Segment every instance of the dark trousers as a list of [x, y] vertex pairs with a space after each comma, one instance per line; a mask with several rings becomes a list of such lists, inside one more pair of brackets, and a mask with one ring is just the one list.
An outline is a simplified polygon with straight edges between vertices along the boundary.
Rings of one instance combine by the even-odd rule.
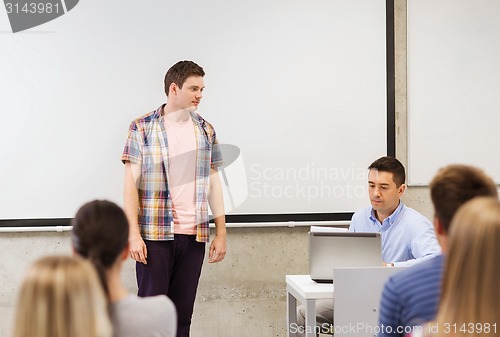
[[177, 337], [188, 337], [190, 332], [190, 326], [197, 289], [205, 252], [205, 243], [195, 242], [195, 235], [186, 235], [176, 234], [174, 240], [166, 241], [152, 241], [144, 240], [147, 247], [147, 265], [137, 262], [136, 265], [136, 273], [138, 285], [138, 296], [143, 297], [163, 294], [168, 296], [176, 306], [178, 318]]

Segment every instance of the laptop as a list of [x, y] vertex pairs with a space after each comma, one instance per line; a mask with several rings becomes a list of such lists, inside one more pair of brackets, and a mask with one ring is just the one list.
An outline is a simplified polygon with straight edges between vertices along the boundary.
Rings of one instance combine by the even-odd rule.
[[382, 266], [382, 259], [381, 238], [380, 233], [330, 232], [309, 232], [309, 266], [311, 279], [317, 282], [333, 282], [333, 269], [337, 267], [363, 267]]

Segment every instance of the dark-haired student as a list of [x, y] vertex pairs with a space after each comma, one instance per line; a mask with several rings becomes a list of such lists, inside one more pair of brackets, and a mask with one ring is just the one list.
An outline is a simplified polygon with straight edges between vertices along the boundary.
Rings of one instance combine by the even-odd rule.
[[110, 303], [110, 311], [114, 333], [114, 337], [172, 337], [176, 336], [177, 316], [173, 302], [165, 295], [142, 298], [129, 294], [121, 280], [120, 276], [124, 261], [128, 258], [129, 254], [128, 234], [129, 226], [126, 215], [121, 208], [112, 202], [96, 200], [83, 205], [78, 211], [72, 222], [72, 243], [74, 252], [87, 259], [93, 264], [97, 271], [103, 287]]

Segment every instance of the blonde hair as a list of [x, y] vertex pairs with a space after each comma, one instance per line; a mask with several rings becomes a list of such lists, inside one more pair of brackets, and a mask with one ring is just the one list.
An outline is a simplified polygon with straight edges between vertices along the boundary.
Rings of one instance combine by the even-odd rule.
[[443, 335], [465, 336], [470, 337], [475, 336], [491, 336], [495, 335], [493, 324], [500, 323], [500, 269], [497, 264], [500, 259], [500, 203], [497, 198], [485, 197], [480, 197], [470, 200], [462, 206], [453, 218], [450, 233], [450, 248], [446, 258], [446, 264], [442, 287], [442, 295], [435, 324]]
[[81, 258], [65, 256], [49, 256], [36, 261], [28, 271], [22, 285], [17, 306], [13, 337], [110, 337], [112, 333], [105, 296], [94, 268], [90, 263]]

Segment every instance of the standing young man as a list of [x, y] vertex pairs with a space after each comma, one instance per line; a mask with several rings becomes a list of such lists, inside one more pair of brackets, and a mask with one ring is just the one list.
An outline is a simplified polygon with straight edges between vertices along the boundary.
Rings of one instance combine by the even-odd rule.
[[130, 246], [130, 257], [135, 260], [139, 296], [167, 295], [175, 304], [178, 316], [177, 336], [189, 336], [192, 313], [205, 252], [205, 243], [209, 241], [209, 225], [208, 204], [214, 216], [216, 233], [209, 250], [209, 262], [219, 262], [224, 258], [226, 251], [226, 232], [222, 188], [216, 169], [223, 164], [214, 128], [196, 112], [204, 87], [204, 70], [193, 61], [179, 61], [166, 72], [164, 83], [168, 102], [155, 110], [133, 121], [130, 126], [126, 143], [121, 160], [125, 165], [124, 207], [130, 224], [129, 242]]

